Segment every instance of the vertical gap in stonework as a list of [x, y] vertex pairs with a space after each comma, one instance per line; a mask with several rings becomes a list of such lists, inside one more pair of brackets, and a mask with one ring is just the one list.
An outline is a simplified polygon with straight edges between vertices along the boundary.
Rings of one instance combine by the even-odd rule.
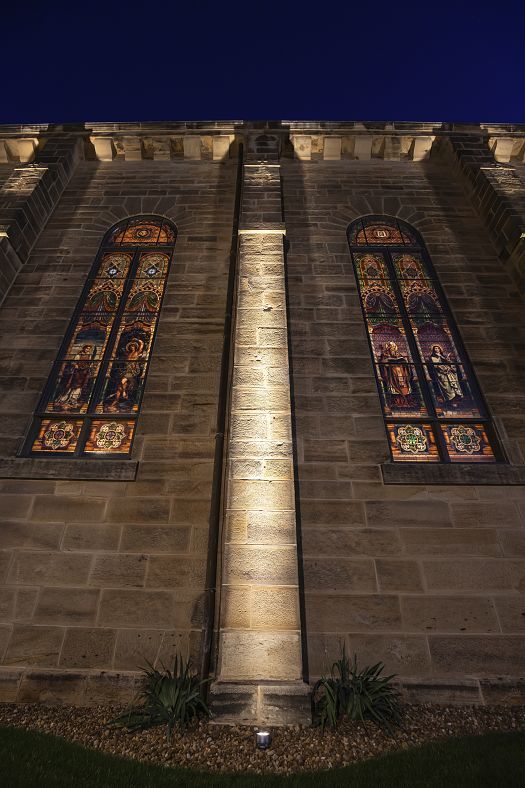
[[[242, 193], [243, 169], [243, 144], [240, 142], [237, 163], [237, 172], [235, 184], [235, 197], [229, 263], [223, 342], [217, 413], [212, 491], [210, 506], [208, 553], [206, 571], [203, 634], [201, 653], [200, 676], [204, 679], [217, 670], [218, 642], [219, 627], [215, 623], [219, 622], [221, 558], [222, 532], [225, 487], [227, 482], [226, 470], [227, 466], [227, 456], [225, 436], [229, 429], [229, 406], [234, 355], [232, 348], [232, 338], [235, 327], [236, 284], [238, 261], [238, 234]], [[210, 684], [205, 684], [207, 692]]]
[[[284, 267], [286, 324], [288, 347], [289, 381], [291, 420], [292, 440], [294, 496], [295, 502], [296, 536], [299, 605], [302, 667], [302, 677], [305, 682], [309, 683], [309, 672], [306, 610], [302, 538], [300, 497], [299, 472], [297, 450], [297, 433], [295, 409], [294, 379], [293, 368], [293, 354], [291, 350], [291, 326], [289, 296], [289, 285], [287, 259], [289, 241], [283, 235], [283, 247]], [[284, 218], [284, 187], [281, 173], [281, 190]]]

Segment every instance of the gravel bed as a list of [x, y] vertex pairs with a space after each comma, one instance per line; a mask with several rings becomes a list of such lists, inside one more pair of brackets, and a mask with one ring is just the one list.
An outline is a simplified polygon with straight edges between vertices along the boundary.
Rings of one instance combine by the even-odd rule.
[[409, 706], [404, 709], [404, 728], [392, 739], [371, 723], [344, 722], [336, 733], [326, 730], [323, 736], [319, 728], [293, 726], [274, 728], [271, 748], [265, 751], [257, 750], [254, 745], [254, 726], [221, 726], [202, 721], [182, 734], [175, 730], [171, 744], [167, 744], [164, 728], [157, 728], [133, 734], [107, 727], [107, 722], [123, 711], [121, 707], [99, 706], [94, 707], [46, 706], [35, 704], [0, 704], [0, 723], [53, 734], [81, 744], [89, 748], [150, 763], [184, 766], [204, 771], [225, 772], [238, 771], [288, 773], [305, 770], [316, 770], [342, 766], [389, 751], [398, 750], [440, 738], [497, 731], [525, 730], [525, 707]]

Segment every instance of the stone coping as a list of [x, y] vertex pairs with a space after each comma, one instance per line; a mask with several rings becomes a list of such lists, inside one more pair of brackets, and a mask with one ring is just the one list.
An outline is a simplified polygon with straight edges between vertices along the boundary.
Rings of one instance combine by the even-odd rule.
[[437, 464], [400, 463], [388, 462], [381, 465], [383, 480], [385, 484], [470, 485], [525, 485], [525, 465], [518, 466], [501, 463], [486, 465], [471, 463]]
[[138, 461], [126, 459], [107, 459], [61, 458], [40, 458], [29, 457], [25, 458], [0, 458], [0, 478], [39, 479], [68, 480], [132, 481], [137, 477]]

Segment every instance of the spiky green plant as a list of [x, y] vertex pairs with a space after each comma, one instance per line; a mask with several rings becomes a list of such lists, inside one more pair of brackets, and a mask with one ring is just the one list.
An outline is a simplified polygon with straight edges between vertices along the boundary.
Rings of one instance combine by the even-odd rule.
[[335, 729], [342, 718], [364, 721], [371, 720], [392, 734], [395, 727], [400, 725], [401, 720], [400, 697], [391, 682], [395, 675], [381, 676], [385, 666], [381, 662], [358, 671], [356, 654], [350, 663], [343, 646], [341, 658], [333, 663], [329, 677], [324, 676], [316, 682], [312, 692], [314, 712], [314, 721], [324, 729], [326, 725]]
[[162, 666], [162, 670], [157, 670], [147, 661], [147, 667], [141, 669], [143, 673], [142, 687], [138, 695], [127, 710], [108, 724], [114, 727], [124, 727], [131, 731], [141, 730], [159, 725], [166, 725], [166, 734], [168, 743], [171, 739], [173, 730], [178, 725], [183, 731], [190, 721], [202, 714], [209, 716], [211, 713], [203, 697], [202, 690], [207, 680], [200, 681], [195, 673], [191, 671], [190, 661], [183, 662], [182, 656], [175, 655], [173, 671]]

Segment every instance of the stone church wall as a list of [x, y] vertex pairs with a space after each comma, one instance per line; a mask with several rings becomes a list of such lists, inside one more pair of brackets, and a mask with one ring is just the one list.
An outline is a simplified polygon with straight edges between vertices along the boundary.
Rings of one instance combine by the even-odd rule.
[[[130, 672], [149, 659], [171, 660], [178, 649], [199, 663], [218, 394], [234, 197], [235, 163], [187, 162], [86, 162], [81, 162], [25, 266], [17, 278], [0, 312], [0, 456], [11, 457], [17, 453], [105, 231], [121, 218], [146, 211], [170, 217], [179, 230], [133, 451], [140, 463], [136, 481], [76, 480], [62, 480], [0, 479], [0, 662], [11, 669], [5, 673], [0, 697], [30, 699], [59, 697], [85, 703], [130, 696]], [[114, 671], [105, 681], [103, 671]]]
[[480, 682], [487, 700], [497, 697], [497, 677], [522, 675], [525, 650], [525, 608], [522, 594], [525, 588], [525, 488], [518, 486], [383, 484], [380, 465], [388, 459], [388, 447], [346, 235], [347, 225], [360, 215], [379, 212], [400, 217], [414, 225], [423, 236], [510, 458], [522, 465], [525, 451], [525, 392], [524, 387], [525, 313], [514, 283], [504, 272], [488, 236], [460, 184], [446, 164], [390, 162], [292, 162], [282, 166], [288, 244], [287, 265], [306, 619], [310, 677], [323, 673], [339, 655], [341, 644], [364, 665], [384, 660], [387, 670], [403, 677], [408, 698], [480, 701]]
[[[381, 661], [399, 677], [406, 700], [484, 702], [523, 699], [525, 639], [525, 315], [520, 274], [525, 271], [523, 193], [525, 165], [512, 163], [508, 129], [495, 129], [498, 166], [481, 127], [458, 132], [449, 124], [394, 128], [348, 123], [330, 135], [329, 124], [269, 124], [264, 133], [248, 124], [207, 127], [200, 137], [195, 124], [145, 124], [113, 131], [110, 123], [95, 129], [50, 131], [33, 169], [0, 200], [0, 256], [14, 265], [1, 269], [0, 346], [0, 700], [39, 700], [86, 703], [129, 699], [143, 660], [166, 662], [179, 650], [198, 666], [209, 652], [211, 677], [218, 674], [217, 646], [223, 634], [248, 631], [250, 646], [238, 651], [247, 674], [222, 670], [233, 686], [266, 670], [278, 681], [287, 668], [283, 632], [294, 642], [293, 679], [300, 683], [300, 637], [305, 681], [317, 678], [339, 656], [341, 645], [363, 665]], [[389, 462], [388, 444], [346, 236], [350, 221], [367, 213], [389, 214], [411, 223], [424, 238], [510, 462], [500, 467], [468, 466], [460, 479], [451, 466], [404, 468]], [[139, 420], [132, 461], [84, 464], [88, 480], [65, 461], [15, 459], [103, 236], [118, 220], [140, 213], [159, 213], [176, 223], [178, 234]], [[231, 246], [239, 220], [237, 303], [245, 310], [233, 333], [231, 430], [224, 440], [254, 439], [261, 456], [256, 462], [221, 464], [215, 452]], [[214, 475], [221, 466], [230, 483], [223, 542], [216, 585], [223, 597], [216, 607], [215, 640], [203, 648], [204, 604], [212, 599], [210, 520]], [[237, 411], [259, 410], [251, 435], [236, 435]], [[245, 146], [244, 191], [236, 214], [237, 152], [241, 140]], [[289, 349], [295, 466], [292, 473], [288, 365]], [[286, 451], [285, 462], [267, 464], [266, 449]], [[277, 690], [270, 703], [287, 719], [286, 702]], [[279, 483], [287, 498], [272, 507], [270, 484], [277, 500]], [[14, 168], [0, 163], [0, 188]], [[236, 645], [225, 654], [235, 667]], [[270, 587], [275, 576], [282, 602]]]

